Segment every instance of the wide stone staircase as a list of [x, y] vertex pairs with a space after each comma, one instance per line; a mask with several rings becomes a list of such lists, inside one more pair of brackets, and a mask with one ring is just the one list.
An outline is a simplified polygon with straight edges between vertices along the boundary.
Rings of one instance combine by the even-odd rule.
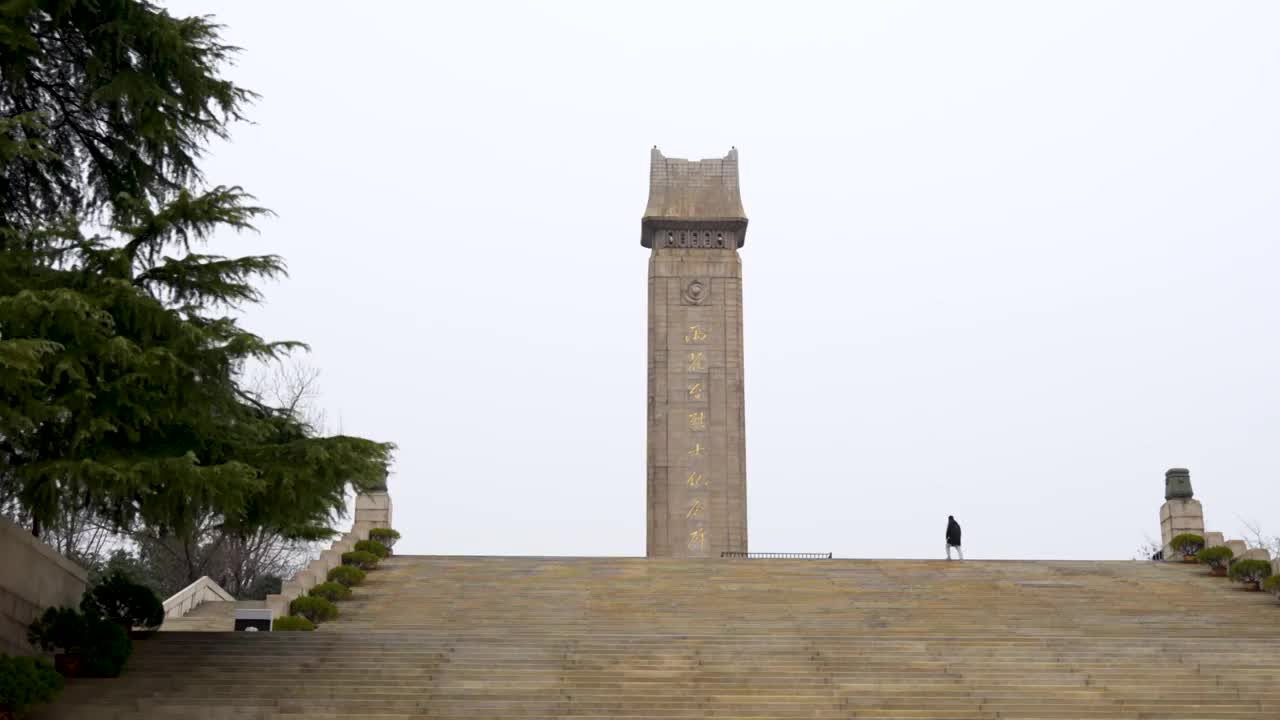
[[73, 680], [61, 700], [35, 716], [41, 720], [81, 718], [125, 720], [300, 720], [446, 718], [1223, 718], [1280, 719], [1280, 607], [1270, 595], [1246, 592], [1193, 566], [1142, 562], [653, 560], [633, 559], [437, 557], [398, 556], [384, 562], [341, 608], [342, 616], [313, 633], [166, 632], [139, 643], [125, 675], [115, 680]]

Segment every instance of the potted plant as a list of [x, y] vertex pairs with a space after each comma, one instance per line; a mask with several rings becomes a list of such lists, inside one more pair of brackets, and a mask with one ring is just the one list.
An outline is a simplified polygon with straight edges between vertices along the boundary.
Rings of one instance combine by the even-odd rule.
[[389, 528], [372, 528], [368, 534], [368, 539], [379, 542], [386, 546], [389, 550], [393, 548], [396, 543], [401, 536], [399, 532]]
[[65, 677], [117, 677], [132, 651], [132, 644], [126, 631], [118, 623], [99, 617], [86, 615], [69, 608], [50, 608], [28, 627], [28, 639], [31, 644], [55, 655], [55, 669]]
[[289, 605], [290, 614], [301, 616], [314, 623], [321, 623], [335, 618], [339, 615], [337, 605], [322, 597], [304, 596], [294, 599]]
[[1263, 581], [1263, 589], [1266, 591], [1271, 593], [1280, 599], [1280, 575], [1272, 575]]
[[1197, 554], [1197, 558], [1200, 563], [1208, 566], [1213, 576], [1225, 577], [1234, 554], [1230, 548], [1225, 546], [1217, 546], [1203, 549]]
[[1174, 536], [1170, 542], [1171, 548], [1182, 555], [1183, 562], [1197, 562], [1196, 555], [1203, 548], [1205, 544], [1203, 536], [1193, 533], [1183, 533]]
[[1255, 591], [1260, 590], [1263, 582], [1271, 576], [1272, 572], [1271, 564], [1267, 561], [1255, 559], [1239, 559], [1230, 565], [1229, 576], [1232, 581], [1243, 583], [1247, 588]]
[[336, 582], [325, 582], [312, 587], [307, 594], [314, 597], [320, 597], [333, 602], [350, 599], [352, 595], [351, 589], [346, 585]]
[[348, 552], [342, 554], [341, 559], [343, 564], [357, 567], [366, 571], [374, 569], [377, 565], [379, 561], [379, 557], [369, 552], [356, 550]]
[[277, 618], [273, 621], [272, 628], [272, 632], [301, 631], [314, 631], [316, 626], [311, 621], [304, 617], [298, 616], [288, 616]]
[[359, 568], [349, 565], [343, 565], [330, 569], [327, 575], [327, 581], [339, 583], [348, 587], [353, 587], [362, 583], [366, 577], [366, 572]]
[[0, 655], [0, 720], [15, 720], [32, 705], [51, 702], [63, 686], [63, 677], [45, 661], [35, 658]]
[[373, 540], [363, 540], [357, 542], [354, 547], [355, 551], [367, 552], [376, 556], [379, 560], [384, 559], [390, 555], [390, 549], [380, 542]]

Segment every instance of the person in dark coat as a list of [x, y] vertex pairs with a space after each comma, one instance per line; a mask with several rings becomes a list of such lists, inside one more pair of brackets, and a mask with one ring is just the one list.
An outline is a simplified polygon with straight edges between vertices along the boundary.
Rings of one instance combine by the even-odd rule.
[[951, 550], [954, 546], [960, 560], [964, 560], [961, 548], [961, 528], [959, 524], [953, 516], [949, 516], [946, 532], [947, 559], [951, 561]]

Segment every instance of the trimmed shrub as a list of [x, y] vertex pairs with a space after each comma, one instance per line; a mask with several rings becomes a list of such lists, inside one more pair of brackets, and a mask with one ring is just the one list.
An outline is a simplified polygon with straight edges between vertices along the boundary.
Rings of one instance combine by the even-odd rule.
[[119, 623], [97, 616], [88, 616], [70, 608], [50, 608], [28, 627], [28, 639], [31, 644], [49, 652], [60, 652], [65, 655], [81, 657], [84, 674], [91, 677], [115, 677], [119, 675], [132, 651], [132, 643], [126, 630]]
[[352, 551], [341, 554], [342, 562], [345, 565], [355, 566], [367, 571], [375, 568], [379, 562], [379, 558], [375, 555], [366, 551]]
[[348, 587], [353, 587], [362, 583], [366, 579], [366, 574], [362, 569], [348, 565], [343, 565], [330, 569], [327, 575], [327, 581], [339, 583]]
[[86, 616], [99, 617], [115, 622], [128, 630], [135, 628], [151, 630], [159, 627], [164, 619], [164, 609], [161, 601], [150, 588], [133, 582], [125, 575], [117, 571], [112, 573], [83, 595], [80, 609]]
[[273, 621], [272, 630], [277, 632], [294, 631], [314, 631], [317, 626], [305, 617], [297, 616], [278, 617]]
[[1183, 533], [1173, 537], [1170, 543], [1171, 548], [1184, 556], [1194, 556], [1203, 548], [1205, 543], [1203, 536], [1192, 533]]
[[1271, 576], [1272, 571], [1271, 564], [1267, 561], [1255, 559], [1240, 559], [1232, 563], [1229, 570], [1230, 580], [1254, 586], [1254, 589], [1260, 589], [1261, 583]]
[[368, 536], [370, 540], [376, 541], [381, 543], [389, 549], [392, 549], [401, 536], [399, 532], [390, 528], [374, 528], [369, 531]]
[[314, 623], [321, 623], [335, 618], [339, 615], [337, 605], [322, 597], [304, 596], [294, 599], [290, 604], [290, 614], [304, 617]]
[[1280, 597], [1280, 575], [1272, 575], [1263, 581], [1263, 590], [1270, 592]]
[[87, 623], [86, 617], [72, 608], [50, 608], [28, 626], [28, 640], [30, 644], [50, 653], [57, 652], [72, 654], [79, 654], [83, 647]]
[[63, 677], [50, 665], [41, 659], [26, 657], [14, 657], [0, 654], [0, 711], [23, 713], [32, 705], [51, 702], [63, 687]]
[[132, 652], [133, 647], [127, 631], [120, 625], [112, 621], [101, 619], [93, 619], [88, 622], [84, 653], [84, 668], [90, 677], [110, 678], [119, 676]]
[[363, 540], [357, 542], [354, 547], [354, 551], [367, 552], [381, 559], [385, 559], [390, 553], [390, 549], [382, 543], [372, 540]]
[[350, 599], [352, 592], [349, 587], [337, 582], [326, 582], [315, 586], [308, 593], [310, 596], [323, 598], [333, 602]]
[[1205, 548], [1197, 553], [1197, 558], [1200, 563], [1208, 566], [1213, 573], [1220, 576], [1225, 575], [1228, 567], [1231, 563], [1234, 554], [1230, 547], [1223, 546], [1214, 546], [1216, 547]]

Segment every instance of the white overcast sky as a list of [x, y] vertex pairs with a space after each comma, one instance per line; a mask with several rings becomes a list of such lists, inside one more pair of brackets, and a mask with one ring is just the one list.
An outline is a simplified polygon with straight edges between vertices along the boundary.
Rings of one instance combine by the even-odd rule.
[[264, 96], [206, 162], [210, 181], [242, 185], [279, 214], [254, 235], [217, 237], [218, 252], [284, 254], [292, 271], [244, 321], [266, 337], [309, 342], [331, 425], [400, 446], [391, 485], [404, 553], [642, 555], [645, 547], [646, 252], [638, 243], [652, 145], [671, 157], [718, 157], [737, 146], [749, 229], [743, 254], [750, 548], [760, 551], [831, 551], [842, 557], [940, 557], [947, 514], [960, 519], [971, 558], [1131, 558], [1146, 536], [1157, 538], [1165, 468], [1187, 466], [1211, 528], [1239, 536], [1246, 519], [1280, 535], [1280, 282], [1280, 3], [1232, 1], [727, 3], [264, 2], [260, 0], [170, 0], [173, 14], [214, 14], [243, 54], [230, 76]]

